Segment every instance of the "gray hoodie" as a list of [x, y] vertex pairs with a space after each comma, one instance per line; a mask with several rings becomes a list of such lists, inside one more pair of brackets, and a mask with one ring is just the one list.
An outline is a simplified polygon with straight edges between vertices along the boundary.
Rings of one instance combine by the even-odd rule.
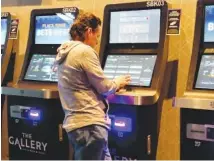
[[86, 126], [94, 124], [104, 126], [108, 128], [110, 123], [107, 114], [108, 108], [108, 104], [105, 99], [105, 96], [111, 94], [115, 93], [117, 86], [115, 82], [110, 80], [105, 77], [99, 61], [99, 57], [95, 50], [89, 46], [79, 41], [70, 41], [60, 46], [57, 51], [58, 52], [55, 63], [57, 64], [58, 68], [58, 87], [60, 98], [65, 115], [63, 126], [67, 132]]

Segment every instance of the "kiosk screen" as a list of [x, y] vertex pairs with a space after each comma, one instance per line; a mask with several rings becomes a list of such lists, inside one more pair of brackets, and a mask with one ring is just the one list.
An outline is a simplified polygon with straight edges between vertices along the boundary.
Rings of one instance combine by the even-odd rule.
[[206, 6], [205, 9], [205, 20], [204, 35], [204, 41], [207, 42], [214, 42], [214, 5], [208, 5], [210, 6]]
[[108, 55], [105, 65], [104, 69], [104, 73], [108, 79], [113, 79], [121, 75], [123, 75], [127, 74], [131, 75], [132, 80], [130, 84], [129, 85], [150, 87], [154, 69], [157, 55]]
[[69, 41], [70, 39], [69, 33], [69, 29], [72, 23], [74, 22], [75, 16], [70, 13], [65, 14], [59, 13], [55, 14], [57, 15], [50, 15], [40, 16], [36, 16], [35, 23], [35, 44], [61, 44], [66, 41]]
[[56, 55], [48, 55], [34, 54], [32, 57], [26, 73], [24, 79], [27, 80], [44, 81], [57, 82], [58, 78], [57, 77], [57, 70], [53, 67]]
[[203, 55], [200, 63], [198, 74], [196, 82], [195, 88], [204, 89], [214, 89], [214, 55]]
[[1, 46], [3, 50], [5, 44], [7, 32], [7, 19], [1, 19]]
[[160, 29], [160, 18], [161, 14], [160, 9], [152, 9], [148, 10], [120, 11], [114, 11], [110, 13], [110, 35], [109, 43], [112, 44], [133, 43], [158, 43], [159, 41]]

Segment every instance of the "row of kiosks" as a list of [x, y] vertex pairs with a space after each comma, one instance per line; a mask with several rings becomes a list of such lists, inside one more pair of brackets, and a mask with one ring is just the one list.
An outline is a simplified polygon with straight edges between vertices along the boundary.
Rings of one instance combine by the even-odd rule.
[[214, 160], [214, 0], [199, 0], [197, 4], [195, 31], [193, 47], [191, 60], [187, 84], [186, 90], [184, 96], [175, 98], [174, 102], [174, 106], [181, 107], [180, 112], [180, 130], [181, 128], [180, 137], [181, 142], [180, 147], [180, 158], [183, 160], [196, 160], [194, 159], [203, 160]]
[[103, 24], [101, 45], [100, 52], [100, 56], [105, 75], [108, 79], [113, 79], [120, 75], [126, 74], [130, 74], [132, 79], [131, 83], [124, 89], [119, 91], [114, 95], [110, 95], [108, 98], [110, 108], [109, 113], [111, 121], [111, 130], [109, 134], [109, 148], [113, 159], [118, 160], [151, 159], [155, 159], [156, 155], [159, 126], [158, 125], [160, 120], [159, 116], [161, 107], [161, 91], [163, 84], [165, 71], [167, 62], [166, 39], [165, 35], [166, 31], [167, 11], [168, 7], [166, 2], [162, 3], [157, 6], [151, 7], [148, 2], [138, 2], [134, 3], [107, 5], [104, 11], [104, 20]]
[[[5, 86], [8, 82], [13, 80], [14, 67], [15, 61], [15, 52], [14, 54], [13, 49], [14, 39], [9, 39], [11, 26], [11, 20], [15, 17], [8, 12], [2, 12], [1, 15], [1, 86]], [[1, 107], [3, 107], [5, 96], [1, 94]]]
[[9, 153], [9, 159], [30, 159], [28, 160], [36, 159], [60, 159], [58, 160], [68, 159], [69, 151], [67, 137], [66, 133], [62, 130], [62, 124], [64, 117], [64, 113], [62, 109], [57, 88], [57, 69], [53, 68], [56, 52], [59, 45], [66, 41], [70, 41], [69, 33], [69, 29], [72, 23], [73, 23], [79, 12], [78, 8], [73, 7], [71, 8], [37, 9], [32, 10], [31, 14], [29, 34], [23, 67], [19, 80], [16, 84], [8, 84], [8, 87], [4, 87], [2, 91], [8, 98], [8, 131]]

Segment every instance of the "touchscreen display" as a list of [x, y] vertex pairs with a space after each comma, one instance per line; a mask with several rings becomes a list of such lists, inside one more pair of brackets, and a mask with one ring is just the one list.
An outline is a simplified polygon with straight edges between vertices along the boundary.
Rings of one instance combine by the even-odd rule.
[[198, 74], [196, 82], [195, 88], [206, 89], [214, 89], [214, 55], [203, 55], [200, 63]]
[[27, 80], [44, 81], [56, 82], [58, 81], [57, 70], [53, 67], [56, 55], [50, 55], [34, 54], [32, 57], [26, 73], [24, 79]]
[[1, 46], [4, 46], [5, 44], [7, 32], [7, 19], [1, 19]]
[[57, 15], [36, 16], [35, 23], [35, 44], [62, 44], [62, 43], [70, 40], [69, 31], [70, 27], [73, 23], [75, 19], [75, 16], [70, 13], [65, 14], [59, 13], [55, 14]]
[[214, 42], [214, 5], [208, 5], [210, 6], [206, 6], [205, 9], [205, 19], [204, 34], [204, 41], [207, 42]]
[[157, 43], [159, 42], [160, 30], [160, 18], [161, 14], [160, 9], [151, 9], [149, 10], [144, 10], [124, 11], [114, 11], [110, 13], [110, 35], [109, 43], [112, 44], [133, 43]]
[[131, 79], [132, 79], [131, 83], [128, 85], [140, 86], [144, 86], [149, 87], [151, 83], [154, 69], [155, 64], [157, 55], [108, 55], [107, 59], [105, 63], [104, 69], [104, 73], [108, 79], [113, 79], [121, 75], [127, 75], [125, 74], [131, 75]]

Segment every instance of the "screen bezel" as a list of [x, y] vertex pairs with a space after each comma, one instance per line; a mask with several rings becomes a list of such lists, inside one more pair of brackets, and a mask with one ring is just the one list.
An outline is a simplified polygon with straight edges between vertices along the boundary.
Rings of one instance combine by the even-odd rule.
[[204, 8], [203, 11], [203, 16], [202, 20], [203, 18], [202, 23], [203, 21], [202, 30], [202, 34], [203, 32], [202, 37], [203, 37], [202, 40], [203, 44], [202, 42], [203, 45], [203, 48], [213, 48], [214, 44], [214, 40], [213, 42], [205, 42], [205, 29], [206, 15], [206, 7], [209, 6], [214, 6], [214, 4], [205, 4], [203, 8]]
[[[41, 47], [44, 51], [44, 53], [49, 53], [50, 51], [51, 55], [53, 53], [57, 54], [56, 53], [57, 48], [62, 44], [35, 44], [35, 39], [36, 23], [36, 17], [39, 16], [46, 16], [57, 15], [57, 13], [63, 13], [63, 8], [57, 8], [53, 9], [44, 9], [40, 10], [38, 9], [32, 11], [31, 16], [31, 22], [32, 20], [30, 31], [31, 33], [32, 31], [31, 35], [28, 36], [31, 37], [31, 42], [30, 51], [28, 52], [35, 53], [41, 53]], [[74, 20], [76, 19], [79, 12], [78, 8], [75, 13], [74, 11], [72, 14], [73, 14], [75, 18]]]
[[[108, 48], [120, 49], [122, 48], [139, 49], [140, 49], [157, 48], [159, 43], [160, 43], [161, 31], [161, 20], [163, 16], [162, 9], [159, 7], [150, 7], [144, 8], [141, 7], [137, 8], [125, 8], [113, 9], [109, 10], [108, 17], [108, 32], [109, 34], [107, 34], [107, 38]], [[158, 9], [160, 12], [160, 24], [159, 28], [160, 26], [159, 37], [159, 42], [155, 43], [110, 43], [110, 27], [111, 16], [111, 12], [129, 11], [148, 10], [155, 10], [153, 9]]]
[[[26, 72], [33, 54], [45, 54], [56, 55], [57, 49], [60, 45], [61, 44], [55, 45], [57, 44], [45, 44], [39, 45], [41, 44], [35, 44], [35, 17], [38, 16], [56, 15], [56, 13], [64, 13], [64, 9], [67, 9], [65, 8], [53, 8], [51, 9], [36, 9], [32, 10], [31, 15], [29, 33], [27, 47], [25, 56], [24, 61], [24, 62], [19, 80], [20, 82], [25, 81], [30, 81], [28, 80], [24, 80], [25, 74]], [[73, 13], [76, 20], [78, 13], [79, 15], [79, 9], [75, 7], [72, 8], [75, 8]], [[45, 83], [47, 82], [42, 82]], [[52, 83], [54, 82], [49, 82]]]
[[33, 53], [35, 54], [31, 54], [31, 58], [26, 67], [26, 68], [23, 78], [24, 81], [34, 82], [38, 82], [42, 83], [40, 82], [46, 83], [44, 82], [51, 83], [56, 83], [59, 81], [55, 81], [41, 80], [35, 80], [27, 79], [25, 78], [29, 67], [31, 62], [34, 55], [45, 55], [50, 56], [54, 54], [45, 54]]
[[103, 63], [104, 61], [103, 66], [103, 72], [104, 70], [104, 69], [107, 59], [108, 56], [124, 56], [129, 55], [129, 56], [133, 55], [137, 56], [135, 55], [144, 56], [156, 56], [156, 58], [153, 71], [152, 73], [151, 80], [149, 86], [137, 85], [127, 85], [127, 87], [140, 87], [147, 88], [151, 88], [153, 80], [153, 79], [155, 72], [154, 72], [156, 67], [158, 56], [157, 54], [135, 54], [137, 53], [133, 54], [128, 54], [120, 53], [122, 54], [117, 53], [115, 54], [106, 54], [106, 58], [105, 56]]
[[213, 56], [214, 58], [214, 54], [210, 53], [203, 53], [202, 55], [201, 53], [199, 60], [198, 58], [196, 70], [198, 72], [195, 73], [195, 77], [193, 87], [193, 89], [200, 90], [214, 90], [214, 89], [204, 88], [200, 88], [196, 87], [196, 83], [199, 75], [199, 71], [201, 63], [203, 56]]

